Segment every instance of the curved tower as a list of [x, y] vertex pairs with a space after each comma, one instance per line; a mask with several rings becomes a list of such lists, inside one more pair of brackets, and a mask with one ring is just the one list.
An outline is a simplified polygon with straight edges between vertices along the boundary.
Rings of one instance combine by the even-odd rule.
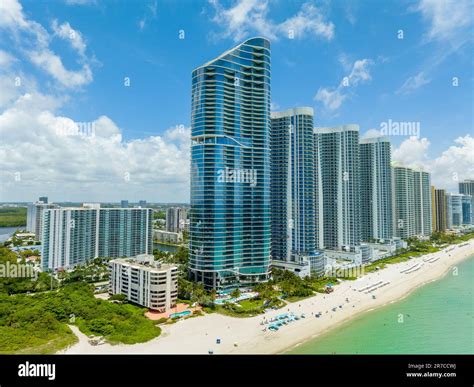
[[270, 42], [260, 37], [247, 40], [192, 72], [192, 118], [190, 241], [190, 276], [192, 280], [203, 283], [206, 288], [224, 291], [253, 284], [268, 279], [270, 259], [270, 122]]

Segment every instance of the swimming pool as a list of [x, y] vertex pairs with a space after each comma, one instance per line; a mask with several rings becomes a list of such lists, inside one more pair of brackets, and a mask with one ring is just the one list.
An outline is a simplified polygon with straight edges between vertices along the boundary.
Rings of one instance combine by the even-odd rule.
[[186, 311], [175, 313], [170, 314], [169, 318], [176, 318], [183, 317], [187, 316], [191, 314], [191, 311], [187, 310]]

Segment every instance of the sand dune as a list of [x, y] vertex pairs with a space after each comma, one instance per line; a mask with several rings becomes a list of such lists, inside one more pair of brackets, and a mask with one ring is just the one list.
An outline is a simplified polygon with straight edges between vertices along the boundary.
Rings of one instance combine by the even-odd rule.
[[[280, 353], [336, 327], [345, 321], [363, 312], [371, 310], [405, 297], [415, 288], [439, 278], [445, 274], [454, 275], [454, 271], [450, 271], [457, 263], [474, 254], [474, 239], [462, 246], [451, 246], [442, 251], [413, 259], [408, 262], [390, 265], [384, 269], [364, 276], [354, 281], [345, 281], [336, 287], [334, 292], [328, 295], [321, 294], [290, 305], [283, 309], [266, 313], [265, 317], [269, 319], [284, 312], [291, 311], [298, 315], [305, 314], [306, 318], [285, 325], [276, 332], [269, 331], [263, 332], [260, 323], [265, 315], [249, 318], [236, 318], [215, 314], [184, 320], [171, 325], [164, 325], [162, 336], [145, 343], [132, 345], [115, 345], [105, 344], [94, 346], [89, 344], [87, 338], [74, 327], [74, 331], [79, 337], [80, 342], [59, 353], [74, 354], [207, 354], [210, 349], [215, 354], [235, 353], [240, 354], [253, 354]], [[322, 312], [322, 316], [316, 319], [312, 313]], [[219, 345], [215, 343], [218, 338], [222, 341]], [[331, 310], [336, 307], [336, 311]]]

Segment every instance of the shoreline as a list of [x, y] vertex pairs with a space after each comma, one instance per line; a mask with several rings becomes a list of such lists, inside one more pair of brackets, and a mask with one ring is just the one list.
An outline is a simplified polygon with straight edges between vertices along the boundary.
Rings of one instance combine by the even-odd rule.
[[[277, 354], [284, 354], [302, 345], [319, 337], [323, 336], [340, 327], [348, 323], [372, 312], [378, 311], [383, 308], [392, 304], [397, 303], [405, 299], [411, 295], [416, 291], [428, 284], [439, 281], [447, 275], [454, 265], [446, 267], [446, 269], [439, 277], [420, 283], [413, 287], [396, 299], [385, 302], [385, 303], [370, 309], [364, 310], [359, 311], [353, 315], [346, 318], [333, 326], [329, 327], [325, 330], [317, 333], [313, 335], [310, 339], [304, 340], [281, 351], [274, 353]], [[464, 261], [470, 258], [472, 255], [467, 255], [456, 262], [456, 264]]]
[[[342, 281], [331, 294], [318, 294], [309, 298], [286, 305], [282, 309], [247, 318], [236, 318], [213, 313], [200, 317], [179, 321], [170, 325], [161, 325], [162, 333], [159, 337], [144, 343], [129, 345], [124, 344], [91, 346], [84, 335], [80, 335], [78, 343], [57, 353], [75, 354], [207, 354], [210, 349], [216, 354], [278, 354], [285, 353], [305, 343], [325, 334], [366, 313], [379, 309], [387, 305], [400, 301], [422, 286], [442, 278], [458, 263], [467, 259], [474, 254], [474, 239], [457, 245], [450, 245], [436, 253], [431, 253], [399, 263], [387, 265], [384, 269], [367, 274], [353, 281]], [[269, 331], [263, 332], [260, 323], [264, 317], [268, 319], [289, 311], [301, 316], [303, 312], [307, 317], [283, 326], [276, 332]], [[371, 293], [366, 293], [363, 289], [380, 281], [389, 283]], [[419, 265], [418, 269], [407, 273], [403, 272], [415, 265]], [[311, 313], [323, 312], [321, 318], [316, 318]], [[427, 258], [437, 258], [435, 262], [426, 262]], [[216, 344], [217, 338], [221, 339], [221, 344]], [[376, 299], [372, 299], [372, 294], [376, 294]], [[335, 306], [336, 312], [331, 311]]]

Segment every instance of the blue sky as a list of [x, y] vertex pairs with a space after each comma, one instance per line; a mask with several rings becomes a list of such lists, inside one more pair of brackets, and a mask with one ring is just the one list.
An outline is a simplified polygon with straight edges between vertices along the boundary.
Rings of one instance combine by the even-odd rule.
[[[40, 194], [49, 194], [55, 200], [93, 200], [146, 199], [150, 201], [188, 201], [189, 143], [191, 70], [251, 36], [267, 35], [272, 43], [272, 100], [274, 110], [311, 105], [315, 110], [315, 124], [320, 127], [357, 122], [363, 133], [388, 121], [419, 123], [419, 137], [391, 136], [396, 158], [408, 164], [419, 164], [430, 170], [436, 185], [454, 189], [456, 179], [473, 177], [473, 134], [472, 7], [469, 1], [433, 0], [407, 1], [262, 1], [250, 0], [228, 1], [94, 1], [80, 0], [32, 1], [4, 0], [0, 9], [0, 65], [5, 94], [0, 100], [0, 132], [7, 148], [0, 156], [3, 169], [0, 200], [32, 200]], [[48, 138], [53, 132], [78, 122], [94, 123], [97, 139]], [[21, 86], [13, 88], [9, 82], [21, 78]], [[30, 167], [19, 166], [21, 157]], [[123, 85], [127, 76], [131, 86]], [[34, 153], [31, 161], [25, 156]]]

